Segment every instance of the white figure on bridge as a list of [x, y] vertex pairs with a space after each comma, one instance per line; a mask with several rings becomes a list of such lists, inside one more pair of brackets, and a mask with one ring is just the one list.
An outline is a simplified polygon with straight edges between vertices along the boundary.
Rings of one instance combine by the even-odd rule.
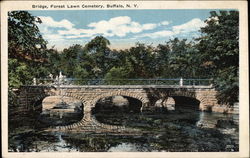
[[58, 79], [59, 79], [59, 83], [62, 84], [63, 84], [64, 80], [65, 82], [66, 76], [62, 75], [62, 72], [60, 71]]
[[55, 79], [55, 84], [58, 84], [59, 80], [57, 75]]
[[61, 71], [60, 71], [59, 75], [58, 79], [59, 77], [59, 83], [60, 85], [63, 81], [63, 76]]
[[183, 80], [181, 76], [180, 81], [180, 86], [183, 86]]
[[53, 80], [53, 75], [51, 74], [49, 74], [50, 79]]
[[33, 78], [33, 85], [37, 85], [37, 82], [36, 78]]

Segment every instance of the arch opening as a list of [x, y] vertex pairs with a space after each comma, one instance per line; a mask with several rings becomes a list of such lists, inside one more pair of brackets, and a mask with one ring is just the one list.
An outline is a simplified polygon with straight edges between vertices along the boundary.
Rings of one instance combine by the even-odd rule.
[[161, 112], [174, 111], [175, 109], [175, 101], [172, 97], [168, 97], [165, 99], [160, 99], [155, 102], [155, 105], [156, 109], [160, 109], [158, 110], [156, 110]]
[[116, 125], [124, 125], [124, 123], [128, 122], [129, 116], [134, 115], [139, 115], [143, 103], [139, 99], [128, 96], [120, 95], [116, 95], [114, 96], [109, 96], [102, 98], [97, 101], [95, 106], [92, 110], [92, 115], [94, 115], [99, 122], [107, 124]]
[[175, 104], [175, 110], [180, 111], [197, 111], [199, 110], [200, 102], [200, 101], [195, 98], [183, 96], [172, 96], [173, 100], [174, 98]]
[[84, 110], [82, 101], [79, 100], [72, 97], [60, 96], [51, 96], [44, 98], [42, 101], [42, 112], [39, 117], [39, 121], [40, 121], [46, 125], [53, 126], [63, 125], [67, 125], [80, 121], [83, 117]]

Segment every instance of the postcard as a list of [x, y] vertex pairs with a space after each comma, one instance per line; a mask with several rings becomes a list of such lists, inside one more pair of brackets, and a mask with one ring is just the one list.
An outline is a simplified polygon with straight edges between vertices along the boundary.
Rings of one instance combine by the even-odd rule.
[[2, 142], [3, 157], [121, 157], [158, 157], [230, 157], [234, 158], [249, 157], [249, 93], [247, 5], [247, 1], [86, 1], [2, 1], [1, 6], [1, 70]]

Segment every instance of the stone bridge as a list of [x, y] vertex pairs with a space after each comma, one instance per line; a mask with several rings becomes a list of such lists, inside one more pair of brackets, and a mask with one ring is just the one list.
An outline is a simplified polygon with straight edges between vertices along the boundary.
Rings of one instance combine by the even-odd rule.
[[59, 126], [55, 128], [58, 130], [91, 130], [99, 128], [103, 130], [116, 130], [118, 131], [126, 129], [120, 126], [116, 126], [106, 125], [98, 122], [92, 114], [92, 110], [96, 105], [99, 100], [103, 98], [115, 96], [119, 96], [130, 97], [139, 100], [142, 104], [140, 111], [152, 107], [156, 105], [157, 100], [160, 100], [173, 103], [178, 101], [175, 97], [186, 97], [191, 98], [198, 101], [199, 105], [199, 110], [204, 111], [208, 110], [218, 112], [231, 112], [232, 110], [227, 106], [219, 105], [216, 98], [216, 90], [211, 86], [177, 86], [155, 85], [134, 85], [110, 86], [100, 85], [78, 86], [62, 85], [57, 87], [53, 86], [25, 86], [21, 87], [20, 92], [19, 100], [20, 106], [24, 106], [28, 108], [34, 108], [34, 106], [37, 102], [42, 100], [48, 96], [63, 96], [72, 97], [81, 101], [83, 105], [83, 119], [79, 122], [66, 126]]

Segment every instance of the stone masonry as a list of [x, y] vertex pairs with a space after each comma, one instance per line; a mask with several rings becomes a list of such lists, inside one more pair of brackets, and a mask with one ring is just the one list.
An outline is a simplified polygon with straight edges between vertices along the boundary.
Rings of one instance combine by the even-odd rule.
[[[125, 127], [106, 125], [98, 122], [95, 118], [91, 113], [91, 111], [99, 100], [106, 97], [119, 96], [131, 97], [140, 100], [142, 103], [141, 111], [149, 107], [155, 106], [156, 101], [160, 99], [167, 101], [169, 97], [175, 96], [179, 96], [190, 97], [196, 99], [200, 101], [199, 108], [202, 111], [210, 110], [216, 112], [232, 112], [232, 109], [225, 105], [219, 105], [216, 98], [216, 91], [213, 87], [209, 86], [160, 86], [150, 85], [138, 86], [140, 85], [106, 86], [102, 85], [96, 86], [62, 86], [58, 87], [46, 86], [25, 86], [21, 87], [20, 92], [19, 100], [20, 106], [24, 106], [28, 108], [28, 109], [32, 109], [36, 102], [43, 99], [48, 96], [56, 96], [60, 95], [74, 98], [81, 101], [83, 105], [84, 109], [84, 114], [83, 119], [79, 122], [72, 124], [72, 125], [56, 127], [55, 130], [74, 130], [89, 131], [99, 129], [116, 131], [125, 130]], [[171, 105], [174, 101], [171, 97]]]

